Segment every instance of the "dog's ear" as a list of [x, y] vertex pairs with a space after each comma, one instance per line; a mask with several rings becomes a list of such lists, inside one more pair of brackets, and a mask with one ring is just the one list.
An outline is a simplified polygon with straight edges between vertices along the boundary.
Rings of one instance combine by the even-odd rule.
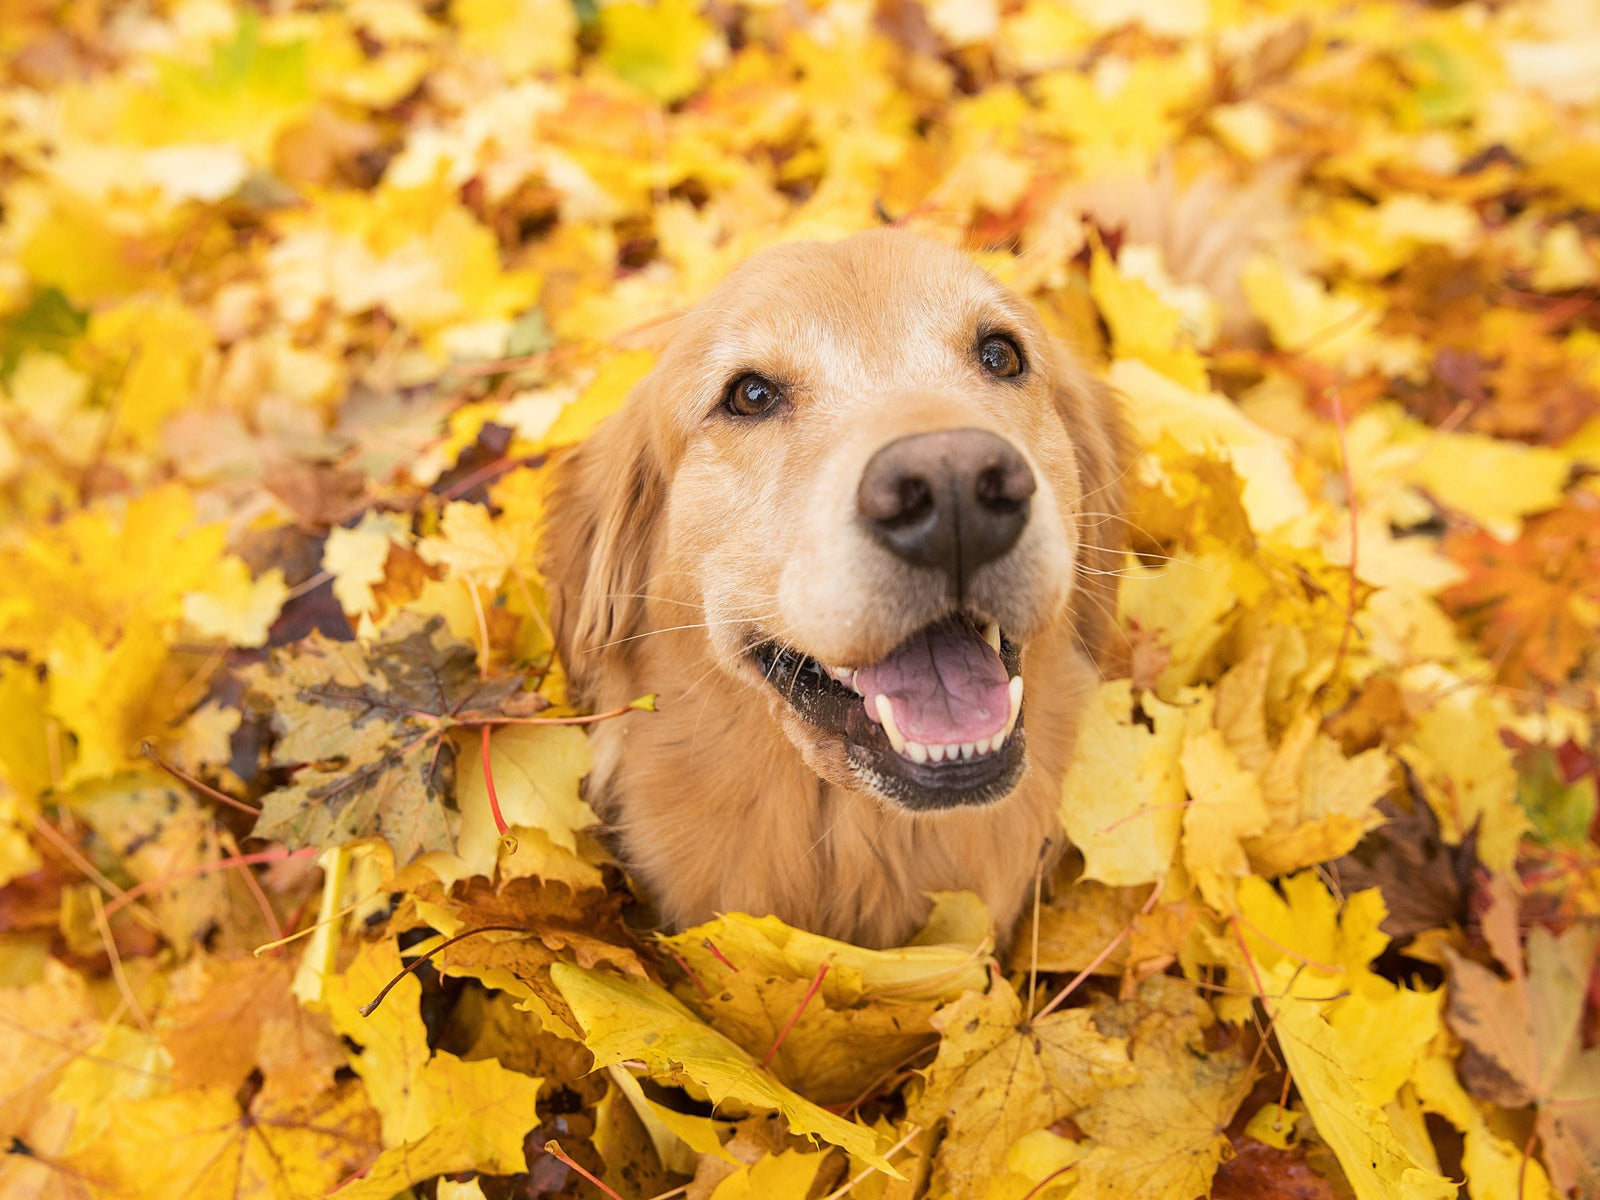
[[554, 466], [555, 476], [547, 501], [541, 544], [542, 569], [551, 592], [556, 647], [577, 695], [584, 693], [604, 649], [641, 632], [653, 550], [655, 524], [664, 500], [664, 480], [643, 406], [636, 395], [583, 442], [562, 454]]
[[1079, 560], [1074, 617], [1078, 634], [1089, 655], [1104, 669], [1119, 656], [1106, 645], [1116, 624], [1117, 573], [1123, 568], [1127, 533], [1125, 513], [1126, 476], [1135, 455], [1134, 441], [1115, 390], [1086, 372], [1068, 351], [1056, 346], [1054, 403], [1075, 446], [1082, 488]]

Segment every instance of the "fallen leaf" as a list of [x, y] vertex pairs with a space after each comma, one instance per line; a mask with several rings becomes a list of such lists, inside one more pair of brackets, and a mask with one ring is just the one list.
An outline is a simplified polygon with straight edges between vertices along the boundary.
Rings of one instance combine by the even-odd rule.
[[[583, 1028], [585, 1043], [594, 1055], [597, 1067], [614, 1065], [634, 1058], [641, 1059], [654, 1076], [667, 1082], [692, 1083], [717, 1106], [729, 1103], [781, 1114], [792, 1132], [829, 1142], [890, 1175], [899, 1176], [882, 1156], [870, 1130], [816, 1107], [767, 1075], [747, 1053], [702, 1023], [667, 992], [645, 981], [617, 979], [559, 962], [550, 969], [553, 978]], [[657, 1034], [647, 1045], [633, 1035], [642, 1022]]]
[[942, 1034], [938, 1055], [926, 1071], [926, 1082], [907, 1114], [925, 1128], [944, 1122], [947, 1147], [934, 1160], [933, 1187], [956, 1197], [982, 1197], [987, 1181], [1002, 1172], [1007, 1150], [1017, 1139], [1085, 1108], [1109, 1089], [1132, 1081], [1137, 1073], [1129, 1062], [1126, 1038], [1101, 1032], [1088, 1009], [1068, 1009], [1026, 1022], [1018, 996], [1003, 980], [995, 979], [987, 993], [972, 991], [939, 1011], [933, 1022]]
[[471, 648], [448, 638], [441, 620], [398, 622], [365, 651], [347, 643], [333, 643], [315, 634], [297, 646], [274, 652], [268, 662], [245, 672], [251, 704], [268, 719], [275, 735], [271, 762], [297, 771], [296, 781], [265, 796], [254, 834], [285, 841], [294, 846], [321, 846], [369, 836], [383, 836], [401, 864], [428, 850], [454, 850], [460, 815], [451, 808], [456, 752], [445, 734], [462, 712], [494, 710], [519, 689], [520, 676], [480, 679]]

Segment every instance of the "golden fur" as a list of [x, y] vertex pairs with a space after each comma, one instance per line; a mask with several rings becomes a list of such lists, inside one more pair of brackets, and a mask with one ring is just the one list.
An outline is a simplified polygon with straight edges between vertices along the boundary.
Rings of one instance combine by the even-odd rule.
[[[615, 832], [620, 856], [671, 926], [689, 925], [726, 910], [771, 913], [798, 926], [872, 946], [902, 942], [926, 916], [930, 890], [970, 889], [986, 900], [1003, 934], [1017, 918], [1047, 839], [1060, 848], [1059, 787], [1113, 611], [1126, 439], [1111, 396], [1047, 336], [1031, 308], [951, 248], [885, 229], [834, 243], [785, 244], [752, 258], [680, 322], [656, 369], [600, 429], [559, 463], [545, 541], [560, 651], [576, 700], [604, 710], [655, 691], [661, 711], [599, 724], [587, 796]], [[1027, 766], [1011, 795], [984, 806], [915, 813], [869, 791], [849, 767], [841, 740], [803, 722], [745, 657], [757, 630], [830, 664], [873, 662], [950, 606], [859, 530], [854, 511], [857, 477], [878, 447], [905, 434], [976, 426], [1002, 435], [1023, 451], [1040, 485], [1017, 546], [977, 575], [974, 598], [1023, 649]], [[788, 380], [793, 402], [781, 416], [755, 422], [732, 420], [718, 406], [730, 379], [751, 369]], [[998, 386], [973, 367], [972, 346], [980, 328], [999, 324], [1020, 342], [1031, 368], [1017, 386]]]

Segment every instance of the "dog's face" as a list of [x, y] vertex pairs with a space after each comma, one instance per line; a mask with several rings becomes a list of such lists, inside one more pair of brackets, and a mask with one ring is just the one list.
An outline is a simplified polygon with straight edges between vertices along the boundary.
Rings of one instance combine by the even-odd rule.
[[[656, 371], [568, 465], [552, 503], [549, 566], [557, 591], [558, 643], [580, 694], [601, 671], [626, 671], [633, 643], [667, 627], [703, 623], [704, 659], [684, 669], [715, 674], [740, 703], [763, 705], [819, 777], [913, 811], [993, 802], [1013, 789], [1025, 767], [1026, 669], [1028, 643], [1058, 622], [1069, 622], [1091, 656], [1103, 630], [1109, 539], [1099, 534], [1120, 467], [1116, 425], [1107, 401], [1048, 338], [1030, 307], [954, 251], [900, 232], [880, 231], [837, 243], [784, 245], [750, 260], [680, 324]], [[663, 690], [667, 681], [637, 679], [638, 690]]]

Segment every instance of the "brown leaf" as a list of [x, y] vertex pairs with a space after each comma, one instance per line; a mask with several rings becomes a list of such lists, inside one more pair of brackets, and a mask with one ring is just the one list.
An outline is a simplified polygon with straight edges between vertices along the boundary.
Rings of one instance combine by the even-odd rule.
[[[572, 890], [566, 884], [527, 877], [513, 879], [498, 887], [479, 876], [456, 885], [448, 900], [440, 898], [469, 929], [490, 925], [514, 925], [525, 929], [529, 936], [500, 932], [464, 940], [440, 953], [440, 965], [500, 966], [525, 979], [534, 977], [563, 955], [587, 969], [604, 963], [627, 974], [647, 977], [648, 973], [631, 934], [621, 920], [622, 897], [599, 889]], [[422, 887], [417, 894], [428, 899], [433, 889]]]
[[1426, 930], [1465, 923], [1476, 861], [1475, 836], [1470, 833], [1458, 847], [1448, 846], [1441, 837], [1438, 823], [1430, 806], [1418, 797], [1412, 799], [1409, 809], [1390, 795], [1376, 806], [1390, 821], [1368, 833], [1351, 853], [1327, 865], [1345, 895], [1376, 886], [1382, 894], [1388, 912], [1380, 928], [1393, 939], [1406, 939]]
[[363, 507], [366, 479], [362, 472], [294, 459], [281, 459], [269, 465], [263, 473], [263, 485], [284, 504], [303, 526], [324, 527], [338, 524], [352, 516]]
[[1341, 1200], [1340, 1195], [1329, 1181], [1311, 1169], [1301, 1148], [1282, 1150], [1248, 1137], [1242, 1137], [1235, 1143], [1233, 1156], [1218, 1169], [1209, 1192], [1211, 1200]]

